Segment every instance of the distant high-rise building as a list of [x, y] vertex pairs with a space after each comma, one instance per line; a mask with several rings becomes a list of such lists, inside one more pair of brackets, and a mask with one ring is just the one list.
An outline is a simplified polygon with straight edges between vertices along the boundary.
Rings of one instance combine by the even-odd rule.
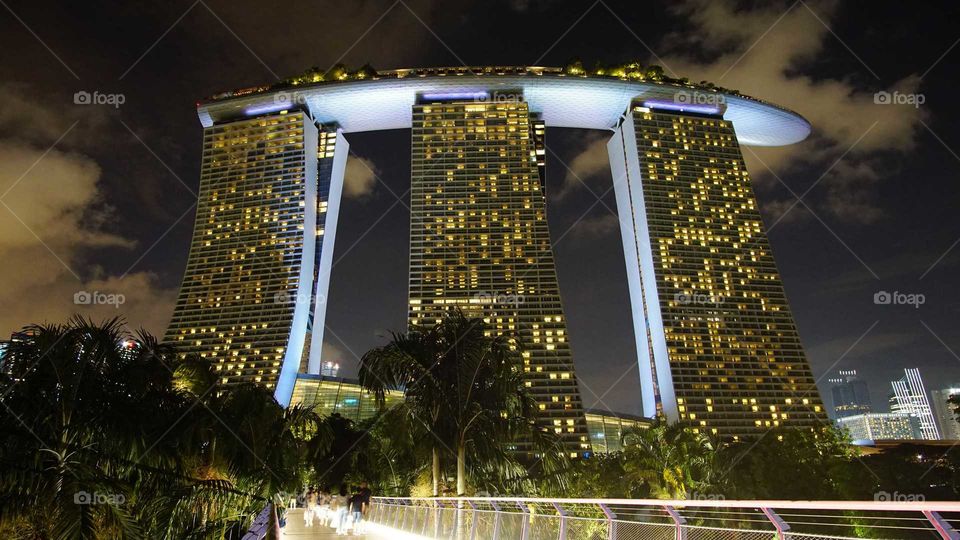
[[181, 355], [195, 354], [213, 363], [220, 384], [254, 382], [276, 389], [281, 403], [289, 399], [298, 369], [306, 355], [308, 365], [319, 364], [325, 308], [313, 300], [326, 301], [332, 251], [323, 247], [334, 239], [324, 229], [335, 229], [347, 144], [337, 129], [320, 126], [305, 111], [290, 110], [221, 121], [204, 129], [200, 187], [193, 239], [179, 297], [165, 340], [177, 345]]
[[932, 409], [937, 421], [942, 439], [953, 440], [960, 440], [960, 424], [954, 411], [954, 406], [947, 401], [952, 397], [960, 395], [960, 385], [955, 385], [952, 387], [932, 391], [931, 394], [932, 399], [931, 403]]
[[831, 392], [834, 410], [836, 418], [869, 413], [872, 409], [869, 391], [866, 382], [858, 378], [855, 370], [844, 371], [840, 370], [839, 377], [828, 380], [832, 385]]
[[724, 105], [691, 105], [689, 100], [636, 99], [622, 118], [608, 147], [624, 245], [640, 369], [644, 416], [662, 412], [668, 420], [686, 420], [699, 429], [733, 439], [757, 436], [774, 427], [815, 428], [828, 422], [785, 295], [732, 122], [723, 117]]
[[320, 375], [326, 377], [337, 377], [340, 368], [339, 363], [331, 361], [327, 361], [322, 364]]
[[409, 301], [409, 321], [412, 326], [428, 326], [437, 323], [448, 309], [460, 308], [469, 315], [482, 317], [494, 334], [510, 333], [519, 336], [524, 346], [522, 359], [527, 385], [538, 404], [541, 423], [559, 435], [573, 454], [588, 451], [590, 447], [575, 373], [546, 218], [543, 171], [545, 126], [518, 94], [473, 97], [454, 94], [425, 95], [413, 108]]
[[891, 412], [905, 413], [916, 417], [920, 425], [920, 434], [923, 439], [937, 440], [941, 438], [937, 424], [931, 408], [923, 382], [918, 368], [909, 368], [904, 370], [905, 374], [903, 378], [891, 382], [894, 395], [892, 402]]
[[912, 440], [921, 438], [920, 427], [917, 417], [904, 413], [868, 413], [841, 417], [836, 420], [838, 426], [847, 430], [851, 438], [855, 443], [879, 440]]

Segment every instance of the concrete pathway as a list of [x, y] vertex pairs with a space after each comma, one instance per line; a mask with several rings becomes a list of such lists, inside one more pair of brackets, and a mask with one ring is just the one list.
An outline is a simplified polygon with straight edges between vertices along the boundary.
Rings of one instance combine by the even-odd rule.
[[305, 510], [301, 508], [287, 509], [286, 516], [286, 525], [283, 529], [283, 538], [291, 540], [325, 540], [330, 539], [353, 540], [363, 539], [368, 540], [386, 540], [386, 537], [376, 534], [371, 534], [357, 535], [351, 534], [338, 536], [335, 529], [328, 526], [320, 525], [319, 520], [315, 520], [313, 527], [307, 527], [303, 515]]

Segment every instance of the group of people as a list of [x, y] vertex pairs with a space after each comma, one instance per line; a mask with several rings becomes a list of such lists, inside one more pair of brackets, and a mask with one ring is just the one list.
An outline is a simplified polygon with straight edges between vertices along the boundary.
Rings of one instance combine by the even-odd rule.
[[335, 528], [338, 535], [346, 535], [350, 530], [354, 534], [364, 534], [364, 521], [370, 506], [371, 491], [365, 481], [351, 491], [345, 483], [335, 493], [322, 489], [317, 491], [311, 486], [302, 497], [302, 505], [304, 509], [305, 527], [313, 527], [316, 521], [321, 526], [327, 526]]

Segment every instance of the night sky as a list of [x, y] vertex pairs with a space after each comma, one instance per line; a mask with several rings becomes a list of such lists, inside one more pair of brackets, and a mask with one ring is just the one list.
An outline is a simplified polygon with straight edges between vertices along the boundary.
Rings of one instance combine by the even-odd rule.
[[[122, 314], [131, 325], [162, 334], [170, 317], [188, 253], [198, 184], [202, 130], [195, 112], [196, 101], [219, 91], [273, 82], [313, 66], [373, 64], [378, 69], [450, 65], [562, 65], [577, 56], [587, 65], [633, 61], [661, 64], [668, 74], [716, 83], [794, 109], [813, 123], [813, 135], [803, 143], [780, 149], [744, 149], [783, 281], [820, 389], [828, 395], [827, 379], [840, 369], [856, 369], [869, 381], [875, 405], [884, 410], [890, 381], [906, 367], [919, 367], [930, 390], [960, 382], [957, 273], [960, 260], [958, 112], [952, 82], [960, 59], [960, 3], [711, 2], [567, 1], [563, 0], [232, 2], [218, 0], [55, 4], [1, 0], [0, 5], [0, 262], [0, 335], [32, 322], [60, 322], [76, 311], [96, 319]], [[573, 350], [585, 405], [639, 414], [639, 387], [623, 258], [603, 132], [549, 129], [547, 177], [548, 215]], [[409, 131], [348, 134], [352, 153], [334, 259], [326, 348], [353, 375], [357, 356], [405, 326], [408, 241]], [[121, 306], [76, 306], [73, 295], [81, 290], [125, 295]], [[923, 305], [876, 305], [878, 291], [925, 295]], [[96, 92], [109, 104], [74, 104], [79, 91]], [[874, 103], [877, 91], [897, 92], [904, 104]]]

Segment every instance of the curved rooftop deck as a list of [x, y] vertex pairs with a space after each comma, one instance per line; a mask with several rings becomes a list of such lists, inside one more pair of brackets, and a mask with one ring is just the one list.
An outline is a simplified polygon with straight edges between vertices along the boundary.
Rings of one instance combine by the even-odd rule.
[[198, 114], [203, 125], [207, 127], [218, 121], [283, 110], [300, 105], [306, 106], [318, 122], [338, 122], [345, 133], [410, 128], [412, 123], [412, 107], [420, 96], [473, 98], [491, 93], [522, 93], [531, 110], [540, 113], [547, 126], [594, 129], [612, 129], [634, 99], [672, 103], [698, 113], [698, 101], [725, 106], [724, 118], [733, 122], [740, 144], [756, 146], [781, 146], [799, 142], [809, 135], [812, 126], [801, 116], [790, 110], [747, 96], [694, 85], [592, 76], [569, 75], [557, 68], [442, 68], [444, 69], [382, 71], [369, 79], [319, 82], [299, 85], [276, 85], [251, 88], [220, 94], [198, 104]]

